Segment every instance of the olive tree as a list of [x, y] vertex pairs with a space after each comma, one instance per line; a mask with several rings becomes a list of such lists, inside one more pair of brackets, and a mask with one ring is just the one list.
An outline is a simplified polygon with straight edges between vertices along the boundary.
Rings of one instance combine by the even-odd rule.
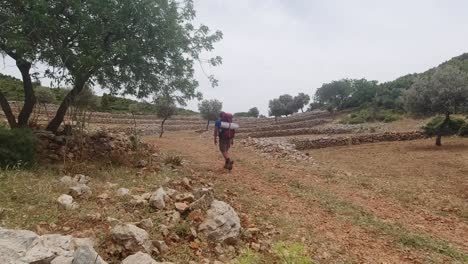
[[160, 118], [162, 118], [160, 134], [159, 136], [160, 138], [163, 136], [164, 130], [164, 125], [167, 119], [174, 115], [176, 113], [177, 109], [174, 99], [167, 95], [165, 96], [160, 96], [155, 99], [155, 104], [157, 116]]
[[304, 112], [304, 110], [303, 110], [306, 105], [308, 105], [308, 104], [310, 100], [310, 96], [303, 93], [299, 93], [298, 95], [293, 98], [294, 102], [295, 111], [295, 109], [300, 110], [302, 111], [300, 112]]
[[203, 119], [207, 120], [207, 123], [206, 130], [208, 130], [210, 121], [214, 121], [217, 120], [222, 109], [222, 102], [219, 101], [215, 99], [211, 100], [205, 100], [201, 102], [198, 106], [199, 111]]
[[436, 135], [436, 145], [441, 146], [441, 136], [446, 135], [447, 127], [451, 126], [450, 114], [457, 113], [465, 109], [468, 104], [468, 74], [454, 66], [448, 65], [438, 68], [432, 73], [426, 74], [417, 78], [409, 90], [404, 93], [404, 101], [406, 110], [411, 113], [425, 116], [437, 114], [444, 114], [446, 118], [442, 121], [434, 122], [435, 130], [432, 130], [434, 135]]
[[259, 111], [257, 107], [252, 107], [254, 108], [249, 109], [249, 111], [247, 112], [249, 116], [257, 118], [259, 117]]

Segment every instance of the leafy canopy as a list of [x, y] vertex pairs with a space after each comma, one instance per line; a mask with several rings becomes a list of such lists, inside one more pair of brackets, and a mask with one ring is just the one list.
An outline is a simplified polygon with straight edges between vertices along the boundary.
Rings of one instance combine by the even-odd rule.
[[219, 101], [215, 99], [211, 100], [203, 100], [198, 106], [199, 111], [202, 116], [202, 118], [208, 121], [213, 121], [217, 120], [222, 109], [222, 103]]

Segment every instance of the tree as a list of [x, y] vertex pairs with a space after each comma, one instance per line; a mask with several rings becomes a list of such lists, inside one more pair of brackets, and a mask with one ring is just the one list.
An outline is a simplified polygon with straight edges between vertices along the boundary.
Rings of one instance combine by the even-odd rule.
[[[61, 124], [69, 108], [83, 89], [86, 83], [93, 84], [98, 83], [103, 88], [108, 89], [113, 93], [127, 94], [142, 98], [164, 91], [170, 94], [176, 94], [183, 99], [190, 99], [200, 96], [196, 91], [198, 84], [194, 77], [194, 61], [200, 61], [199, 54], [204, 51], [212, 51], [214, 44], [222, 38], [222, 32], [210, 33], [209, 28], [203, 25], [196, 27], [192, 24], [196, 15], [191, 0], [180, 1], [175, 0], [161, 1], [150, 0], [134, 1], [121, 0], [109, 1], [71, 0], [28, 1], [24, 0], [12, 1], [2, 0], [0, 16], [1, 28], [0, 43], [24, 43], [25, 35], [35, 37], [25, 45], [31, 59], [23, 64], [25, 73], [29, 70], [33, 59], [38, 60], [50, 66], [46, 75], [72, 87], [61, 103], [54, 117], [47, 126], [48, 130], [56, 132]], [[25, 78], [25, 106], [29, 107], [34, 99], [29, 85], [30, 81]], [[214, 67], [222, 62], [220, 56], [207, 60]], [[6, 106], [4, 98], [0, 96], [0, 102], [6, 114], [12, 111]], [[217, 82], [210, 76], [213, 86]], [[30, 31], [27, 23], [33, 23]]]
[[299, 109], [296, 105], [292, 96], [287, 94], [285, 94], [280, 96], [280, 97], [276, 99], [270, 100], [269, 105], [269, 115], [271, 116], [275, 116], [275, 118], [285, 115], [287, 116], [297, 112]]
[[4, 0], [0, 0], [0, 53], [5, 54], [13, 59], [22, 76], [24, 97], [24, 103], [17, 120], [12, 111], [7, 99], [4, 94], [0, 90], [0, 104], [7, 118], [10, 127], [24, 127], [28, 126], [28, 121], [33, 111], [36, 101], [31, 73], [31, 69], [33, 65], [38, 59], [43, 37], [42, 29], [47, 28], [47, 18], [43, 12], [48, 1], [34, 1], [20, 0], [16, 1]]
[[250, 109], [249, 110], [248, 112], [249, 116], [257, 118], [259, 117], [259, 111], [257, 107], [254, 107]]
[[323, 84], [320, 88], [317, 89], [315, 96], [317, 102], [331, 108], [340, 110], [345, 108], [347, 100], [351, 94], [352, 90], [351, 84], [349, 80], [343, 79], [344, 80], [334, 81], [330, 83]]
[[304, 112], [303, 108], [309, 103], [310, 99], [309, 95], [307, 95], [303, 93], [299, 93], [298, 95], [294, 97], [294, 104], [295, 108], [299, 109], [303, 112]]
[[422, 115], [445, 114], [445, 119], [441, 122], [436, 122], [435, 128], [436, 142], [437, 147], [441, 145], [441, 137], [446, 134], [447, 127], [451, 125], [450, 114], [460, 112], [461, 109], [465, 109], [468, 104], [468, 73], [461, 71], [459, 68], [449, 65], [435, 69], [434, 73], [424, 75], [417, 78], [409, 90], [404, 93], [404, 101], [406, 110], [411, 113], [418, 115]]
[[207, 120], [207, 123], [206, 130], [208, 130], [210, 121], [214, 121], [217, 120], [222, 109], [222, 103], [219, 101], [215, 99], [211, 100], [205, 100], [201, 102], [198, 106], [199, 111], [202, 116], [203, 119]]
[[177, 109], [177, 108], [174, 102], [174, 99], [169, 96], [165, 95], [167, 96], [160, 96], [155, 99], [156, 112], [158, 117], [163, 119], [161, 123], [160, 139], [163, 135], [164, 131], [164, 125], [167, 119], [174, 115], [176, 113]]

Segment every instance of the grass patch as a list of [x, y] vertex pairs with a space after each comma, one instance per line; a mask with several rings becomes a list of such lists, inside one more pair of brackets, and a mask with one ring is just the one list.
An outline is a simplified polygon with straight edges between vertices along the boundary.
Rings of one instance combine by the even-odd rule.
[[255, 252], [249, 248], [246, 248], [242, 253], [237, 259], [234, 263], [239, 264], [255, 264], [260, 262], [260, 256]]
[[363, 110], [356, 111], [344, 117], [340, 122], [344, 124], [359, 124], [373, 122], [383, 122], [388, 123], [396, 121], [401, 119], [401, 115], [391, 110], [379, 110], [365, 109], [361, 109]]
[[273, 251], [279, 259], [280, 259], [281, 263], [288, 264], [314, 264], [311, 258], [307, 256], [304, 245], [299, 243], [287, 244], [282, 242], [278, 242], [273, 247]]

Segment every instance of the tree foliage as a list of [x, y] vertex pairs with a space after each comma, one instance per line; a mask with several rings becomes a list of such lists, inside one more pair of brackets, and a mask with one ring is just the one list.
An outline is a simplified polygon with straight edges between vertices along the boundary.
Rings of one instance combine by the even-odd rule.
[[239, 112], [234, 114], [235, 117], [251, 117], [258, 118], [259, 114], [259, 111], [257, 107], [250, 108], [248, 112]]
[[155, 99], [155, 104], [157, 116], [162, 119], [161, 126], [160, 137], [162, 137], [164, 132], [164, 125], [167, 119], [174, 115], [176, 113], [177, 109], [174, 99], [169, 96], [160, 96]]
[[419, 115], [426, 115], [452, 113], [459, 112], [465, 110], [468, 105], [468, 74], [453, 66], [449, 65], [436, 69], [433, 74], [421, 76], [417, 78], [409, 90], [405, 92], [404, 97], [405, 107], [408, 112]]
[[207, 120], [207, 130], [210, 123], [208, 122], [213, 121], [217, 120], [222, 109], [222, 102], [219, 101], [215, 99], [211, 100], [203, 100], [198, 106], [199, 111], [203, 119]]
[[[2, 25], [0, 32], [0, 48], [10, 56], [14, 56], [6, 51], [5, 45], [27, 57], [29, 66], [36, 61], [44, 63], [50, 67], [46, 75], [72, 87], [61, 103], [55, 116], [48, 125], [49, 130], [56, 131], [63, 120], [68, 107], [72, 105], [86, 83], [97, 84], [106, 89], [110, 90], [112, 94], [133, 95], [139, 98], [143, 98], [164, 93], [172, 95], [179, 102], [201, 96], [196, 90], [198, 83], [194, 78], [194, 62], [201, 61], [199, 53], [213, 50], [214, 44], [222, 38], [222, 33], [218, 31], [213, 34], [206, 25], [194, 26], [195, 16], [192, 0], [179, 1], [175, 0], [162, 1], [154, 0], [130, 1], [123, 0], [109, 1], [77, 0], [63, 1], [59, 0], [41, 1], [22, 0], [16, 1], [1, 0], [0, 21]], [[215, 67], [222, 62], [220, 57], [204, 60]], [[217, 81], [211, 76], [213, 86]]]
[[294, 108], [300, 109], [303, 113], [304, 112], [304, 108], [310, 101], [310, 96], [303, 93], [299, 93], [298, 95], [294, 97]]

